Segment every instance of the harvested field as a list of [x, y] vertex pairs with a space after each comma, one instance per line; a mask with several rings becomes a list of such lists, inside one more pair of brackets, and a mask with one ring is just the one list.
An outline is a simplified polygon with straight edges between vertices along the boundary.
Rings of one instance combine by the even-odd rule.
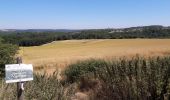
[[40, 65], [47, 66], [53, 66], [58, 65], [59, 67], [63, 67], [68, 64], [72, 63], [76, 61], [81, 60], [92, 58], [100, 58], [109, 59], [113, 57], [129, 56], [133, 56], [137, 54], [145, 56], [167, 55], [169, 55], [170, 53], [170, 39], [108, 39], [102, 40], [104, 39], [100, 39], [98, 40], [73, 40], [57, 41], [47, 44], [41, 46], [27, 47], [20, 47], [20, 54], [23, 58], [23, 62], [26, 63], [31, 63], [35, 65], [33, 66], [42, 66]]

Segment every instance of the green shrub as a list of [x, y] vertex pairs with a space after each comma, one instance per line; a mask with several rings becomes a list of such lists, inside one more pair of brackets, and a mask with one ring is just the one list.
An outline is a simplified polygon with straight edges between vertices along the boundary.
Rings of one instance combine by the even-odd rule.
[[122, 59], [118, 61], [111, 61], [113, 62], [109, 65], [104, 67], [97, 71], [98, 77], [103, 83], [103, 87], [101, 91], [98, 92], [97, 98], [101, 99], [105, 99], [128, 100], [159, 100], [163, 100], [165, 95], [169, 94], [170, 92], [170, 65], [170, 59], [169, 57], [159, 58], [152, 58], [146, 59], [138, 57], [136, 57], [129, 60], [125, 59]]
[[64, 75], [66, 75], [67, 81], [71, 82], [72, 83], [78, 80], [85, 75], [90, 73], [94, 73], [95, 75], [96, 70], [106, 65], [107, 63], [103, 60], [97, 60], [91, 59], [89, 60], [77, 62], [76, 64], [69, 65], [65, 71], [64, 70]]
[[0, 43], [0, 77], [4, 76], [4, 70], [5, 64], [10, 64], [15, 62], [14, 56], [15, 56], [19, 48], [17, 47], [19, 46], [8, 44], [4, 44]]
[[84, 87], [93, 88], [90, 86], [94, 86], [93, 82], [85, 82], [95, 78], [100, 81], [101, 85], [101, 89], [92, 94], [96, 94], [94, 98], [98, 100], [148, 100], [158, 100], [156, 99], [163, 100], [167, 96], [170, 94], [170, 57], [164, 57], [144, 58], [137, 56], [130, 59], [122, 58], [118, 60], [107, 61], [101, 60], [88, 60], [76, 63], [69, 66], [65, 73], [66, 76], [68, 81], [75, 82], [81, 79], [86, 78], [86, 81], [80, 81], [80, 87], [83, 86], [84, 89]]

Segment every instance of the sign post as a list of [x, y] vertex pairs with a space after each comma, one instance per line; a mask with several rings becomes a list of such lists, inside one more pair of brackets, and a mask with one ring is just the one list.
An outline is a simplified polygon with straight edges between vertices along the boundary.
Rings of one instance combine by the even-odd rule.
[[[20, 100], [24, 100], [24, 90], [23, 92], [24, 88], [23, 89], [24, 82], [17, 82], [17, 99]], [[21, 64], [22, 62], [22, 58], [21, 57], [17, 57], [17, 64]]]
[[17, 64], [11, 64], [5, 65], [5, 77], [6, 83], [12, 83], [17, 82], [17, 100], [24, 100], [24, 86], [23, 86], [25, 81], [32, 81], [33, 79], [33, 68], [32, 64], [22, 64], [22, 58], [18, 57], [17, 60]]

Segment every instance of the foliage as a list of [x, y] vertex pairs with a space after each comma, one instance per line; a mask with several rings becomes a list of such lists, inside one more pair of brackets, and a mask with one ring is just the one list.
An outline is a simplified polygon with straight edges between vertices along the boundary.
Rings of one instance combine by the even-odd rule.
[[[100, 60], [92, 61], [79, 62], [77, 65], [75, 64], [68, 68], [65, 75], [67, 76], [68, 80], [77, 79], [83, 74], [84, 77], [87, 77], [91, 79], [95, 78], [100, 81], [102, 88], [95, 93], [96, 95], [94, 98], [98, 100], [149, 100], [161, 100], [165, 99], [166, 95], [170, 95], [170, 57], [166, 57], [160, 58], [161, 57], [153, 58], [149, 58], [135, 57], [131, 59], [129, 59], [123, 58], [119, 60], [114, 60], [103, 63], [100, 63], [105, 61]], [[92, 68], [97, 65], [97, 66], [101, 66], [99, 67], [95, 70], [88, 71], [87, 69]], [[87, 76], [93, 72], [95, 73], [94, 77]], [[95, 65], [93, 64], [95, 61]], [[83, 69], [79, 68], [83, 67]], [[81, 71], [84, 70], [85, 68], [85, 71]]]
[[4, 41], [0, 36], [0, 43], [2, 43]]
[[103, 29], [87, 30], [83, 30], [75, 32], [18, 32], [4, 33], [0, 33], [0, 38], [1, 36], [4, 40], [6, 42], [19, 45], [22, 46], [38, 46], [44, 44], [49, 43], [53, 41], [62, 40], [81, 39], [122, 39], [141, 38], [170, 38], [170, 28], [168, 27], [159, 26], [155, 25], [157, 26], [152, 26], [136, 27], [120, 29]]
[[[70, 100], [74, 93], [74, 88], [70, 86], [66, 86], [62, 85], [60, 81], [57, 78], [57, 73], [56, 71], [53, 75], [41, 74], [35, 74], [34, 76], [34, 80], [29, 82], [26, 82], [24, 85], [24, 95], [25, 100]], [[16, 98], [16, 84], [12, 83], [8, 84], [5, 84], [3, 80], [1, 85], [0, 83], [0, 100], [15, 100]]]
[[9, 64], [14, 63], [14, 57], [17, 52], [18, 48], [18, 46], [9, 44], [4, 44], [0, 43], [0, 75], [1, 77], [4, 73], [4, 68], [5, 64]]
[[2, 36], [5, 42], [15, 44], [22, 46], [37, 46], [47, 43], [51, 42], [56, 40], [57, 37], [55, 36], [62, 34], [60, 33], [52, 33], [54, 32], [48, 33], [49, 32], [45, 33], [40, 33], [34, 32], [36, 33], [28, 32], [25, 32], [21, 33], [13, 33], [5, 35]]
[[[94, 89], [93, 94], [89, 95], [94, 97], [89, 97], [98, 100], [164, 100], [170, 93], [170, 57], [165, 57], [143, 58], [138, 56], [130, 59], [122, 58], [118, 60], [114, 59], [109, 61], [102, 60], [100, 59], [96, 60], [92, 59], [91, 60], [81, 61], [75, 64], [69, 65], [65, 72], [67, 79], [65, 84], [59, 80], [57, 78], [58, 73], [56, 71], [53, 75], [41, 74], [34, 74], [34, 81], [28, 82], [25, 83], [25, 99], [28, 100], [66, 100], [70, 99], [74, 96], [75, 92], [75, 88], [72, 87], [72, 84], [66, 84], [68, 82], [76, 82], [74, 83], [81, 82], [80, 89], [86, 90]], [[1, 81], [0, 86], [0, 99], [16, 99], [16, 84], [5, 84], [4, 81]]]
[[137, 57], [130, 60], [122, 59], [120, 61], [114, 62], [116, 61], [111, 62], [109, 66], [104, 66], [103, 69], [97, 71], [99, 77], [102, 81], [103, 82], [103, 86], [102, 90], [98, 93], [98, 97], [104, 99], [115, 99], [120, 100], [118, 99], [127, 100], [146, 100], [148, 99], [153, 100], [158, 99], [162, 100], [163, 99], [165, 95], [170, 93], [170, 80], [169, 82], [170, 76], [170, 59], [169, 57], [161, 58], [149, 58], [148, 60], [141, 58]]
[[89, 73], [88, 74], [92, 72], [93, 73], [95, 73], [97, 69], [103, 67], [104, 64], [105, 66], [106, 62], [101, 60], [97, 60], [91, 59], [92, 60], [88, 60], [81, 62], [81, 61], [76, 63], [76, 64], [69, 65], [65, 71], [64, 70], [64, 75], [68, 76], [67, 77], [67, 81], [72, 83], [76, 81], [81, 79], [81, 76], [82, 78], [85, 74]]

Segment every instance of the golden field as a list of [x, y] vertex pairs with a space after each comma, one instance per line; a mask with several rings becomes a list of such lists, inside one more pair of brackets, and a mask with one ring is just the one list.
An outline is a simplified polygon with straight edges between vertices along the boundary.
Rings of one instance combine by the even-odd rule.
[[103, 39], [96, 40], [92, 39], [94, 40], [73, 40], [57, 41], [47, 44], [41, 46], [27, 47], [20, 47], [20, 53], [19, 53], [23, 58], [23, 62], [26, 63], [31, 63], [35, 66], [39, 66], [43, 65], [52, 66], [56, 65], [62, 67], [63, 67], [68, 64], [72, 63], [76, 61], [81, 60], [92, 58], [100, 58], [109, 59], [113, 57], [128, 56], [132, 56], [138, 54], [145, 56], [164, 55], [170, 54], [170, 39], [109, 39], [101, 40]]

